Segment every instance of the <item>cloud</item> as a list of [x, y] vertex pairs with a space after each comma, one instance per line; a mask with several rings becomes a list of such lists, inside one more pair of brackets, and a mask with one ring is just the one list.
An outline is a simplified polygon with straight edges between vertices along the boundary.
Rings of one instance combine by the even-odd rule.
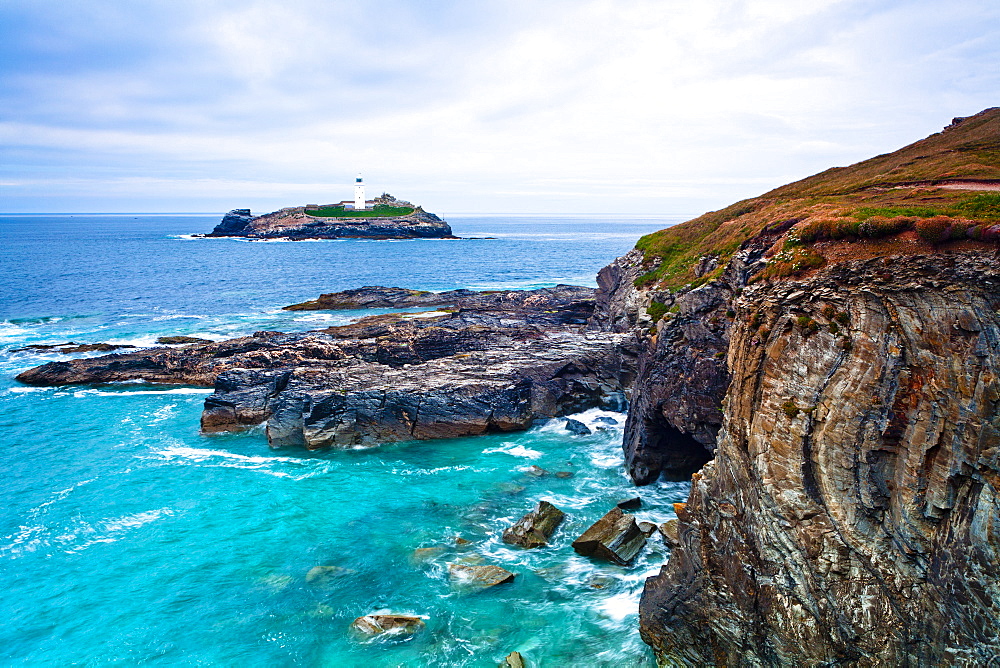
[[623, 211], [668, 213], [718, 207], [793, 179], [899, 147], [935, 131], [951, 119], [997, 104], [998, 6], [986, 1], [873, 3], [856, 0], [718, 0], [700, 3], [643, 0], [434, 2], [190, 1], [131, 3], [91, 0], [74, 3], [18, 0], [0, 5], [0, 152], [0, 209], [26, 210], [131, 208], [147, 200], [175, 210], [243, 205], [249, 197], [262, 208], [294, 204], [324, 183], [331, 192], [361, 169], [372, 184], [441, 211]]

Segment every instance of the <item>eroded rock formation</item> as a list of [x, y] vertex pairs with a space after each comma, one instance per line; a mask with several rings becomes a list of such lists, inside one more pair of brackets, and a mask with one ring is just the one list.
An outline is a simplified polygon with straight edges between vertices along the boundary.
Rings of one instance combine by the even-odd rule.
[[371, 316], [351, 325], [304, 333], [263, 332], [233, 340], [51, 363], [22, 373], [17, 379], [28, 384], [53, 385], [139, 380], [213, 386], [216, 392], [206, 399], [201, 425], [205, 432], [229, 431], [267, 422], [267, 437], [272, 447], [301, 446], [312, 449], [369, 445], [392, 441], [440, 438], [525, 429], [536, 419], [563, 415], [596, 406], [622, 407], [626, 384], [634, 376], [634, 359], [620, 344], [624, 335], [585, 330], [593, 309], [593, 289], [567, 286], [530, 291], [490, 292], [446, 312]]
[[918, 255], [840, 263], [807, 279], [752, 285], [737, 299], [728, 356], [732, 375], [715, 459], [695, 476], [689, 504], [679, 509], [679, 544], [659, 576], [649, 579], [641, 603], [642, 635], [664, 663], [728, 665], [977, 665], [1000, 652], [1000, 354], [1000, 258], [993, 254]]

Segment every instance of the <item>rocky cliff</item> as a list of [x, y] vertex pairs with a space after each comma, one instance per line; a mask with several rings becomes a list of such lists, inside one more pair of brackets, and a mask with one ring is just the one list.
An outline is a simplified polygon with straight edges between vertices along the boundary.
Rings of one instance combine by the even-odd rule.
[[424, 211], [421, 207], [397, 207], [411, 212], [403, 215], [347, 217], [344, 211], [337, 211], [337, 215], [320, 215], [326, 209], [333, 211], [336, 206], [311, 208], [299, 206], [287, 208], [259, 216], [252, 216], [249, 209], [235, 209], [227, 213], [218, 226], [207, 236], [220, 237], [231, 236], [258, 239], [293, 239], [356, 238], [380, 239], [441, 238], [455, 238], [449, 225], [435, 214]]
[[691, 499], [679, 515], [681, 544], [659, 576], [648, 581], [641, 608], [643, 635], [663, 660], [730, 665], [857, 662], [884, 665], [976, 664], [1000, 650], [1000, 396], [1000, 256], [956, 255], [883, 258], [839, 264], [808, 279], [750, 286], [737, 300], [728, 356], [732, 377], [714, 461], [695, 475]]
[[690, 501], [678, 506], [679, 544], [658, 576], [648, 579], [640, 607], [641, 631], [663, 665], [981, 665], [1000, 652], [1000, 402], [1000, 196], [992, 193], [1000, 173], [1000, 110], [988, 110], [900, 151], [804, 180], [640, 240], [637, 250], [604, 271], [592, 326], [611, 331], [631, 329], [640, 354], [623, 448], [629, 471], [636, 483], [694, 474]]

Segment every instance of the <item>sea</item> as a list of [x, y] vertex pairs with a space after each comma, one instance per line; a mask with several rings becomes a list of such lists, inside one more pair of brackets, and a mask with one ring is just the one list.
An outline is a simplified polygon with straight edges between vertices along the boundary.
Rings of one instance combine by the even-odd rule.
[[[377, 311], [289, 312], [280, 307], [351, 287], [382, 285], [433, 290], [531, 288], [567, 283], [594, 286], [597, 270], [631, 249], [640, 236], [681, 221], [688, 216], [448, 216], [458, 240], [260, 242], [197, 238], [219, 222], [220, 214], [0, 215], [0, 592], [0, 666], [495, 666], [516, 650], [533, 666], [654, 666], [653, 657], [638, 635], [638, 601], [645, 578], [657, 572], [670, 553], [654, 536], [633, 564], [623, 567], [575, 555], [570, 543], [622, 499], [641, 496], [638, 518], [658, 523], [674, 518], [672, 503], [686, 500], [688, 484], [664, 482], [635, 489], [622, 468], [622, 414], [593, 409], [574, 417], [596, 429], [588, 436], [573, 435], [558, 418], [521, 432], [316, 453], [270, 449], [260, 428], [237, 434], [203, 435], [198, 420], [208, 389], [135, 383], [47, 388], [21, 386], [13, 376], [37, 364], [83, 356], [23, 348], [32, 344], [109, 343], [151, 347], [159, 336], [183, 335], [220, 340], [263, 330], [300, 331], [346, 323]], [[568, 514], [548, 547], [526, 551], [502, 543], [500, 533], [544, 498]], [[379, 611], [418, 615], [426, 626], [414, 634], [359, 638], [349, 627], [354, 618]], [[516, 574], [513, 582], [474, 592], [449, 581], [451, 563], [495, 563]]]

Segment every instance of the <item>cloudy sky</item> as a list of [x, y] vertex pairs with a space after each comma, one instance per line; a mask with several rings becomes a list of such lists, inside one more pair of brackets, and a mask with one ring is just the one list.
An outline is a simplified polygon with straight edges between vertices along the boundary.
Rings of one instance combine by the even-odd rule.
[[480, 212], [700, 213], [825, 169], [895, 149], [941, 129], [953, 117], [1000, 105], [1000, 3], [995, 0], [532, 0], [239, 0], [0, 0], [0, 212], [222, 211], [238, 206], [263, 211], [289, 205], [333, 201], [350, 196], [348, 184], [360, 170], [374, 192], [385, 190], [439, 213]]

